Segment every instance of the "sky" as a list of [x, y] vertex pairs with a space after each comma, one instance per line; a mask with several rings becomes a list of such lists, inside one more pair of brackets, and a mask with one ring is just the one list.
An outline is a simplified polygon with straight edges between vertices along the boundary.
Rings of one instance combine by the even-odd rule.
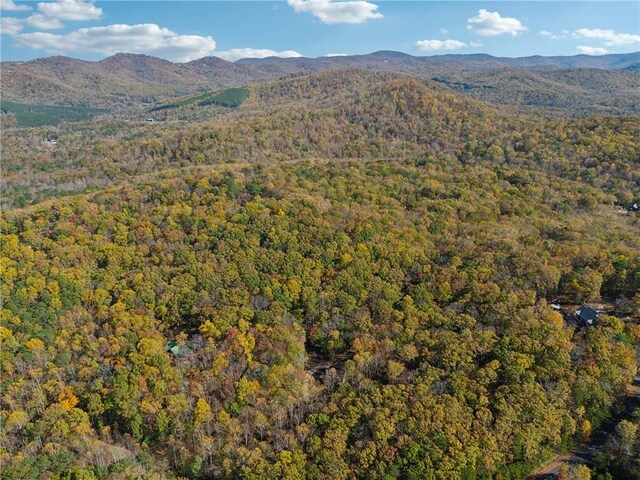
[[148, 54], [176, 62], [184, 62], [211, 55], [234, 61], [240, 58], [275, 56], [285, 57], [365, 54], [380, 50], [394, 50], [416, 55], [487, 53], [497, 56], [559, 55], [625, 53], [640, 50], [640, 2], [636, 0], [618, 2], [600, 1], [454, 1], [296, 0], [264, 1], [162, 1], [148, 0], [126, 1], [49, 0], [38, 2], [0, 0], [1, 60], [26, 60], [53, 55], [62, 55], [95, 61], [120, 52]]

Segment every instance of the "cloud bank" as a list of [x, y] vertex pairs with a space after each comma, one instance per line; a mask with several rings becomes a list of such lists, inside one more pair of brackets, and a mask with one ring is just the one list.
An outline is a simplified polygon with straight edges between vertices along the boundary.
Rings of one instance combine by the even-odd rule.
[[467, 28], [474, 33], [483, 36], [495, 36], [504, 34], [508, 34], [515, 36], [527, 30], [527, 29], [518, 19], [509, 17], [503, 17], [497, 12], [491, 12], [485, 9], [480, 9], [477, 16], [467, 19]]
[[624, 33], [618, 33], [610, 29], [594, 29], [582, 28], [575, 31], [573, 35], [577, 38], [600, 40], [607, 46], [621, 46], [635, 44], [640, 45], [640, 35]]
[[[103, 12], [101, 8], [95, 6], [93, 2], [80, 0], [60, 0], [52, 2], [39, 2], [37, 5], [37, 11], [26, 18], [2, 17], [2, 34], [14, 35], [27, 27], [31, 27], [41, 30], [47, 30], [60, 29], [64, 27], [64, 21], [82, 21], [97, 20], [102, 18]], [[1, 0], [2, 10], [22, 11], [27, 10], [31, 10], [31, 7], [23, 5], [17, 5], [11, 0]]]
[[54, 2], [40, 2], [37, 6], [38, 11], [45, 17], [65, 21], [77, 21], [96, 20], [101, 18], [103, 13], [102, 9], [96, 6], [91, 2], [87, 2], [76, 0], [59, 0]]
[[416, 42], [415, 46], [418, 50], [423, 51], [431, 51], [454, 50], [462, 48], [469, 46], [467, 43], [456, 40], [447, 39], [449, 40], [421, 40]]
[[[300, 53], [290, 50], [280, 52], [268, 49], [241, 48], [215, 52], [216, 42], [211, 36], [183, 35], [153, 23], [136, 24], [132, 25], [124, 24], [82, 28], [63, 34], [50, 33], [45, 31], [63, 28], [66, 22], [98, 20], [103, 17], [103, 11], [91, 1], [79, 0], [59, 0], [50, 2], [41, 2], [37, 4], [35, 12], [25, 18], [1, 17], [2, 34], [11, 36], [17, 45], [52, 53], [64, 55], [86, 53], [100, 54], [106, 56], [121, 52], [154, 55], [171, 61], [185, 62], [214, 54], [226, 60], [234, 61], [243, 58], [263, 58], [271, 56], [287, 57], [300, 57]], [[31, 10], [29, 6], [17, 5], [11, 0], [0, 0], [1, 9], [11, 11]], [[24, 32], [28, 27], [39, 31]]]
[[265, 58], [270, 57], [293, 58], [301, 57], [301, 54], [293, 50], [281, 51], [280, 52], [269, 49], [239, 48], [231, 49], [225, 51], [213, 52], [214, 55], [228, 61], [235, 61], [244, 58]]
[[318, 18], [325, 24], [361, 24], [373, 19], [379, 19], [384, 17], [378, 10], [379, 6], [363, 0], [355, 1], [310, 0], [287, 0], [287, 3], [298, 13], [310, 13]]
[[562, 30], [562, 34], [556, 34], [552, 32], [544, 30], [542, 30], [537, 33], [541, 36], [553, 40], [555, 40], [564, 39], [569, 32], [566, 30]]
[[184, 62], [212, 54], [215, 49], [216, 43], [213, 38], [193, 35], [180, 35], [166, 28], [161, 27], [155, 24], [139, 24], [135, 25], [116, 24], [103, 27], [84, 28], [65, 34], [57, 34], [42, 32], [36, 32], [19, 34], [14, 37], [19, 45], [59, 54], [86, 53], [98, 53], [106, 55], [111, 55], [119, 52], [140, 53], [154, 55], [174, 61]]
[[607, 49], [600, 47], [582, 46], [582, 45], [576, 47], [578, 51], [582, 54], [591, 55], [602, 55], [607, 53]]
[[31, 7], [27, 5], [18, 5], [13, 2], [13, 0], [0, 0], [0, 10], [3, 11], [30, 11]]

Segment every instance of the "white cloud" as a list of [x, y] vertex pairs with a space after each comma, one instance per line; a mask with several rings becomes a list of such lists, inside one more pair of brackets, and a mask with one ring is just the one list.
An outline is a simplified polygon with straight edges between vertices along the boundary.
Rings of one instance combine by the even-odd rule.
[[329, 24], [337, 24], [341, 23], [354, 24], [358, 24], [363, 23], [369, 20], [383, 18], [383, 15], [377, 11], [379, 6], [363, 0], [351, 1], [315, 0], [287, 0], [288, 4], [298, 13], [311, 13], [318, 18], [324, 23]]
[[93, 2], [87, 2], [80, 0], [59, 0], [54, 2], [42, 2], [38, 3], [38, 11], [47, 17], [54, 19], [72, 21], [83, 21], [100, 19], [103, 13], [102, 9], [94, 5]]
[[483, 45], [481, 41], [471, 41], [469, 44], [469, 46], [476, 48], [484, 46]]
[[552, 32], [544, 30], [540, 30], [538, 34], [543, 37], [550, 38], [548, 39], [556, 40], [565, 38], [566, 34], [566, 30], [563, 30], [564, 34], [560, 35], [559, 34], [555, 34]]
[[327, 53], [327, 54], [323, 56], [328, 57], [335, 57], [348, 56], [348, 54], [344, 53]]
[[575, 31], [574, 36], [578, 38], [582, 38], [600, 40], [607, 46], [618, 46], [634, 44], [640, 44], [640, 35], [624, 33], [618, 33], [610, 29], [593, 29], [583, 28]]
[[244, 58], [265, 58], [270, 57], [293, 58], [301, 57], [301, 54], [293, 50], [281, 51], [280, 52], [268, 49], [241, 48], [237, 48], [223, 51], [215, 52], [213, 54], [227, 61], [235, 61]]
[[440, 31], [440, 33], [445, 34], [445, 35], [449, 33], [449, 30], [445, 28], [441, 28]]
[[21, 4], [15, 4], [13, 0], [0, 0], [0, 10], [7, 11], [30, 11], [31, 7], [27, 5]]
[[486, 36], [494, 36], [504, 34], [508, 34], [515, 36], [519, 33], [526, 31], [527, 29], [518, 19], [509, 17], [503, 17], [497, 12], [490, 12], [485, 9], [480, 9], [477, 16], [469, 18], [467, 21], [469, 30], [479, 35]]
[[467, 47], [466, 43], [456, 40], [421, 40], [416, 42], [415, 46], [418, 50], [423, 51], [453, 50], [462, 48]]
[[27, 18], [22, 20], [23, 24], [37, 29], [44, 30], [59, 29], [64, 27], [64, 25], [59, 19], [50, 17], [44, 15], [39, 13], [35, 13]]
[[59, 29], [64, 27], [63, 21], [83, 21], [100, 19], [103, 13], [102, 9], [94, 5], [93, 2], [87, 2], [80, 0], [59, 0], [52, 2], [41, 2], [37, 4], [37, 12], [32, 14], [28, 17], [20, 19], [11, 17], [6, 17], [2, 19], [2, 33], [10, 35], [14, 35], [21, 31], [26, 27], [31, 27], [40, 30], [46, 30]]
[[601, 47], [581, 46], [577, 46], [577, 49], [580, 53], [588, 55], [602, 55], [607, 53], [606, 49]]
[[215, 49], [216, 44], [213, 38], [193, 35], [179, 35], [166, 28], [162, 28], [155, 24], [140, 24], [134, 25], [117, 24], [103, 27], [84, 28], [65, 34], [56, 34], [41, 32], [23, 33], [15, 36], [16, 42], [20, 45], [59, 54], [84, 53], [98, 53], [106, 55], [111, 55], [119, 52], [140, 53], [153, 55], [175, 61], [187, 61], [211, 54]]
[[0, 20], [0, 31], [4, 34], [10, 35], [14, 35], [20, 32], [23, 28], [23, 22], [19, 19], [11, 17], [2, 17]]
[[[123, 52], [152, 55], [174, 61], [184, 62], [214, 54], [222, 58], [232, 61], [242, 58], [263, 58], [271, 56], [288, 57], [301, 57], [298, 52], [291, 50], [279, 52], [268, 49], [246, 48], [215, 52], [216, 42], [211, 36], [181, 35], [153, 23], [132, 25], [118, 24], [98, 27], [82, 28], [65, 34], [55, 34], [42, 31], [64, 27], [65, 21], [84, 21], [102, 18], [103, 11], [91, 1], [77, 0], [59, 0], [51, 2], [41, 2], [37, 4], [37, 11], [28, 17], [20, 19], [9, 17], [0, 18], [2, 33], [13, 36], [17, 45], [59, 54], [97, 53], [107, 55]], [[26, 27], [31, 27], [40, 31], [21, 33]], [[0, 0], [5, 5], [8, 0]]]

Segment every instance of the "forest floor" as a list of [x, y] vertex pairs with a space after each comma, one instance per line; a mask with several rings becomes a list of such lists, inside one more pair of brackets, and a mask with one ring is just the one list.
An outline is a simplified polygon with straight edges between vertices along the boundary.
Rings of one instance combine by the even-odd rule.
[[637, 375], [628, 389], [623, 408], [616, 414], [606, 422], [602, 429], [592, 436], [590, 440], [580, 445], [573, 451], [567, 454], [557, 455], [553, 457], [543, 466], [538, 469], [530, 478], [537, 480], [549, 480], [556, 479], [560, 469], [564, 465], [571, 466], [583, 464], [590, 465], [606, 444], [610, 434], [618, 423], [622, 420], [630, 417], [632, 413], [636, 408], [640, 408], [640, 375]]

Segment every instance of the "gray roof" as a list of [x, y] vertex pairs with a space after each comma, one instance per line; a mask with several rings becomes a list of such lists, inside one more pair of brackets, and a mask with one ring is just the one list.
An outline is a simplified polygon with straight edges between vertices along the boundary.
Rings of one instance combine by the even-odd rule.
[[598, 315], [597, 311], [587, 306], [582, 305], [579, 309], [577, 309], [575, 313], [578, 318], [583, 321], [587, 323], [593, 323], [597, 319]]

